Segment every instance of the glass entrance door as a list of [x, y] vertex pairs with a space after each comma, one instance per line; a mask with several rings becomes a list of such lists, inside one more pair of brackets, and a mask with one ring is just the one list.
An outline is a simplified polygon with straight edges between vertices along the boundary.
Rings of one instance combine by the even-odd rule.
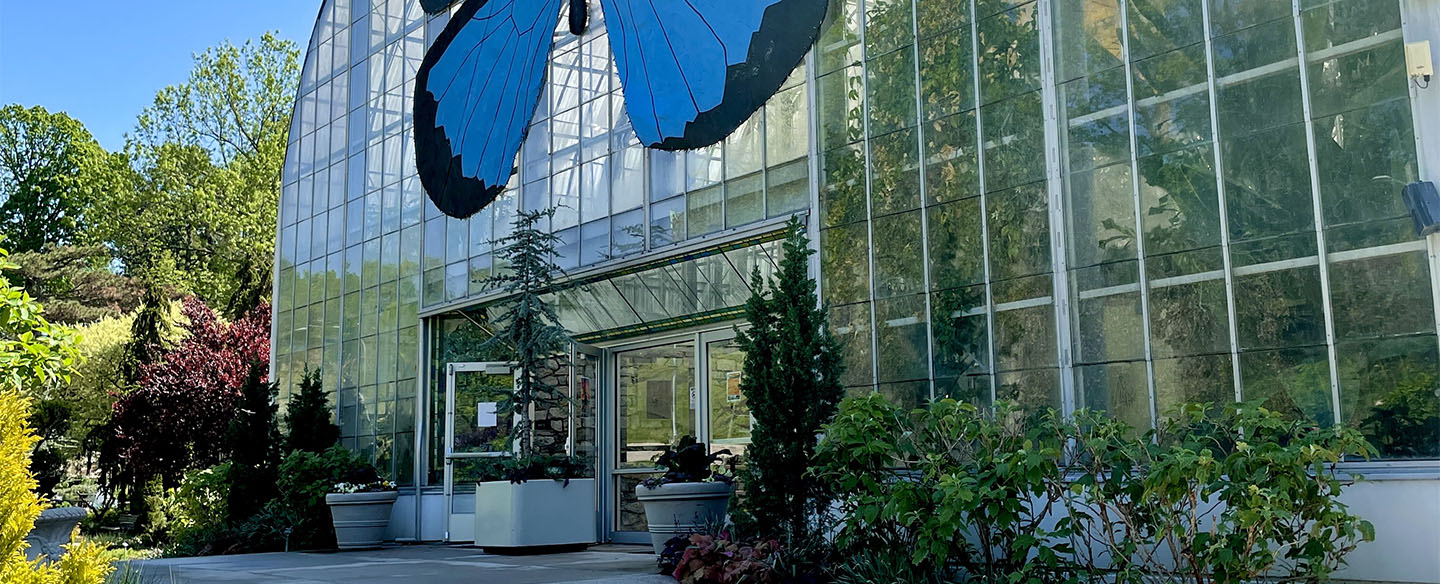
[[643, 506], [635, 499], [635, 488], [644, 480], [656, 476], [654, 458], [667, 446], [688, 435], [710, 444], [712, 450], [729, 449], [732, 453], [741, 454], [749, 440], [751, 421], [743, 396], [738, 390], [744, 355], [735, 344], [732, 331], [723, 330], [683, 336], [652, 344], [632, 345], [611, 350], [613, 400], [608, 405], [607, 421], [612, 425], [613, 443], [607, 449], [606, 514], [607, 536], [612, 542], [649, 543]]
[[446, 369], [446, 395], [444, 483], [447, 524], [446, 541], [473, 541], [474, 488], [477, 464], [484, 458], [509, 454], [509, 439], [513, 423], [511, 414], [500, 411], [498, 406], [514, 388], [515, 378], [513, 367], [508, 363], [450, 363]]

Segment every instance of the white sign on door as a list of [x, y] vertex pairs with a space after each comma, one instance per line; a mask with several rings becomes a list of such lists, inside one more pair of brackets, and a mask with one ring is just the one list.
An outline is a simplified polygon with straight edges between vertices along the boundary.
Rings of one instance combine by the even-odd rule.
[[477, 402], [477, 428], [492, 428], [498, 426], [498, 402]]

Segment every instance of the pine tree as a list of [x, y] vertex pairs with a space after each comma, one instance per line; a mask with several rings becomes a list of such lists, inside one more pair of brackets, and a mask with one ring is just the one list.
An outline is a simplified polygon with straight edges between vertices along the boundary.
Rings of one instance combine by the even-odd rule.
[[127, 389], [139, 383], [142, 371], [146, 366], [158, 362], [170, 347], [175, 328], [171, 316], [171, 303], [163, 291], [163, 284], [152, 282], [146, 282], [141, 307], [132, 323], [131, 340], [127, 345], [120, 366], [120, 378]]
[[809, 259], [812, 254], [802, 221], [793, 219], [783, 246], [785, 254], [777, 274], [767, 285], [757, 268], [752, 276], [754, 291], [744, 307], [749, 328], [737, 330], [737, 342], [745, 354], [741, 386], [754, 420], [750, 444], [745, 453], [746, 463], [740, 474], [743, 487], [739, 500], [738, 520], [761, 534], [793, 542], [805, 541], [818, 533], [815, 523], [829, 506], [830, 494], [824, 484], [808, 474], [822, 425], [832, 419], [845, 392], [840, 381], [843, 370], [839, 344], [827, 327], [827, 310], [819, 304], [815, 282], [809, 275]]
[[333, 421], [333, 415], [322, 382], [319, 370], [312, 370], [307, 368], [300, 381], [298, 391], [288, 404], [284, 419], [287, 430], [285, 449], [289, 451], [303, 451], [321, 454], [339, 441], [340, 429]]
[[514, 389], [499, 407], [512, 413], [518, 421], [510, 435], [511, 443], [522, 460], [534, 455], [530, 412], [533, 404], [536, 409], [549, 408], [549, 396], [558, 395], [559, 389], [546, 380], [545, 371], [564, 367], [570, 338], [553, 309], [541, 296], [553, 283], [554, 275], [561, 270], [553, 263], [558, 237], [540, 228], [542, 222], [554, 216], [554, 209], [517, 213], [512, 234], [497, 240], [497, 257], [508, 265], [508, 269], [487, 279], [487, 284], [510, 295], [503, 313], [494, 319], [495, 335], [480, 347], [481, 351], [503, 349], [511, 355], [519, 373]]
[[230, 460], [230, 490], [227, 502], [227, 512], [232, 523], [238, 523], [259, 512], [263, 504], [277, 496], [280, 437], [276, 422], [277, 407], [275, 401], [278, 390], [277, 386], [266, 379], [266, 364], [257, 362], [252, 367], [241, 389], [240, 403], [236, 415], [227, 428], [226, 437]]

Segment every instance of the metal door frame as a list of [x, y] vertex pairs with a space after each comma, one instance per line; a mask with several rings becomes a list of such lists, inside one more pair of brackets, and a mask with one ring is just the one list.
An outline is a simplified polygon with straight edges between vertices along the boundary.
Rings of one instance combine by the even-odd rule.
[[457, 373], [477, 373], [493, 375], [512, 375], [512, 380], [516, 370], [512, 362], [462, 362], [446, 364], [444, 433], [443, 438], [444, 468], [443, 472], [444, 512], [445, 521], [444, 542], [451, 542], [450, 523], [453, 512], [453, 499], [455, 492], [453, 462], [458, 459], [499, 457], [508, 454], [503, 452], [481, 453], [454, 453], [455, 384]]
[[619, 425], [619, 367], [615, 364], [618, 354], [635, 350], [687, 342], [695, 346], [692, 384], [696, 391], [695, 416], [695, 432], [698, 439], [709, 442], [709, 392], [708, 383], [709, 343], [734, 339], [735, 333], [732, 324], [723, 326], [644, 338], [604, 347], [602, 362], [604, 384], [599, 391], [600, 398], [597, 402], [599, 440], [597, 462], [597, 510], [602, 540], [619, 543], [650, 544], [649, 534], [644, 532], [620, 532], [616, 530], [616, 518], [618, 511], [617, 477], [629, 474], [650, 474], [648, 470], [618, 469]]

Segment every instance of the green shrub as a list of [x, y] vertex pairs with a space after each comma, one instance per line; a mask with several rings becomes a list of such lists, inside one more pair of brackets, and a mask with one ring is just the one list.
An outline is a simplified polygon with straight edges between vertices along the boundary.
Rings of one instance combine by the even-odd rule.
[[285, 447], [286, 451], [305, 451], [319, 453], [335, 445], [339, 441], [340, 429], [334, 422], [334, 416], [323, 388], [320, 369], [307, 369], [302, 376], [297, 392], [289, 402], [284, 419], [287, 432]]
[[372, 465], [338, 444], [320, 453], [301, 451], [291, 452], [280, 465], [278, 487], [281, 494], [275, 506], [266, 510], [270, 515], [285, 518], [291, 527], [290, 549], [314, 549], [335, 547], [335, 537], [325, 496], [340, 482], [369, 483], [379, 479]]
[[1373, 539], [1373, 528], [1337, 501], [1344, 483], [1335, 473], [1338, 461], [1371, 452], [1361, 434], [1346, 428], [1320, 427], [1253, 405], [1186, 405], [1154, 431], [1142, 434], [1103, 414], [1083, 410], [1066, 420], [1053, 412], [1031, 417], [1003, 402], [991, 412], [947, 399], [907, 412], [876, 395], [845, 400], [817, 452], [816, 474], [847, 495], [840, 500], [845, 522], [836, 542], [850, 557], [836, 568], [836, 576], [851, 581], [882, 569], [895, 569], [893, 550], [906, 550], [916, 575], [955, 572], [983, 581], [1040, 582], [1092, 580], [1103, 575], [1117, 582], [1141, 582], [1145, 576], [1166, 573], [1178, 582], [1247, 582], [1268, 574], [1304, 580], [1325, 580], [1360, 542]]

